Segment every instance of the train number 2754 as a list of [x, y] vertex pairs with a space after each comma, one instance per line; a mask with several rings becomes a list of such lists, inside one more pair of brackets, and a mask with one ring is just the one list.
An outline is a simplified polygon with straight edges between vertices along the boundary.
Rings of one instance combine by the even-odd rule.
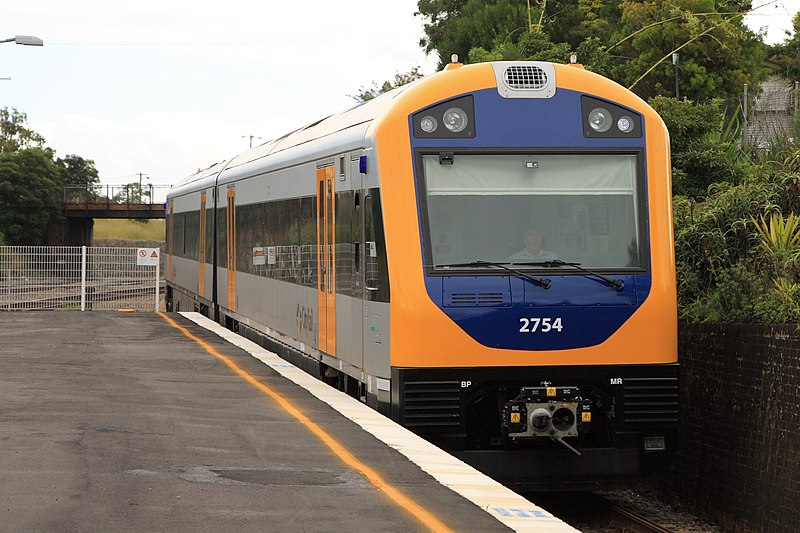
[[519, 332], [524, 333], [546, 333], [554, 331], [561, 332], [563, 327], [561, 317], [551, 318], [547, 317], [541, 318], [536, 317], [534, 318], [520, 318], [521, 327], [520, 327]]

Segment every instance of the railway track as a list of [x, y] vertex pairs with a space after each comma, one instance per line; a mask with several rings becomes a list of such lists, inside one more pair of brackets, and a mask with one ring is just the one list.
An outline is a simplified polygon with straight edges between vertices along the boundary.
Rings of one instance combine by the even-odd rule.
[[674, 529], [658, 523], [652, 519], [637, 512], [621, 503], [609, 500], [598, 494], [590, 493], [573, 493], [546, 493], [528, 494], [524, 496], [534, 501], [569, 524], [585, 533], [674, 533]]
[[673, 530], [665, 527], [636, 512], [617, 503], [613, 502], [608, 502], [608, 509], [616, 518], [619, 522], [618, 529], [611, 529], [611, 531], [618, 531], [621, 533], [673, 533]]
[[[80, 284], [70, 283], [58, 285], [50, 284], [41, 284], [22, 287], [0, 287], [0, 310], [40, 310], [73, 308], [81, 303]], [[118, 281], [110, 283], [106, 281], [99, 284], [88, 283], [86, 299], [88, 308], [113, 308], [115, 304], [140, 303], [146, 308], [150, 307], [154, 289], [152, 283], [137, 280], [131, 281]], [[162, 283], [160, 293], [164, 291]]]

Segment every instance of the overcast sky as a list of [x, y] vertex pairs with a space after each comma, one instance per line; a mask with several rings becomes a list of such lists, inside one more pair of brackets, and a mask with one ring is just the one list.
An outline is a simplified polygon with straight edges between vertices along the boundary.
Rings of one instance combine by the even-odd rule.
[[[45, 47], [16, 46], [12, 43], [0, 44], [0, 78], [12, 78], [0, 81], [0, 107], [12, 107], [27, 113], [29, 125], [61, 156], [73, 153], [95, 161], [103, 184], [129, 183], [138, 180], [137, 172], [148, 174], [145, 183], [170, 184], [185, 176], [246, 149], [252, 134], [258, 144], [355, 104], [349, 95], [419, 65], [427, 75], [434, 72], [438, 57], [426, 57], [417, 44], [422, 34], [422, 20], [414, 16], [417, 0], [357, 0], [282, 2], [243, 0], [138, 0], [124, 3], [105, 0], [0, 0], [0, 39], [21, 35], [34, 35], [44, 39]], [[755, 0], [754, 5], [769, 4], [747, 19], [752, 28], [769, 27], [767, 42], [781, 41], [791, 26], [791, 18], [800, 8], [800, 0]]]

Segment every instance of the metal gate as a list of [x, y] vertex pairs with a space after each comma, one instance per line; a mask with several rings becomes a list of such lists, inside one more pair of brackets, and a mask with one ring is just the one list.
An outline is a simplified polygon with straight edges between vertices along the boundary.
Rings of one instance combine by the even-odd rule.
[[0, 248], [0, 310], [114, 310], [159, 311], [161, 283], [160, 276], [161, 251], [157, 248], [107, 247], [44, 247], [9, 246]]

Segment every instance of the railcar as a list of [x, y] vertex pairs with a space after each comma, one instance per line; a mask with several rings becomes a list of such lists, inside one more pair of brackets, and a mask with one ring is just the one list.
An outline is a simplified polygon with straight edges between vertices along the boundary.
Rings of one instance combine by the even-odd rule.
[[599, 486], [637, 476], [661, 465], [676, 445], [678, 380], [676, 291], [672, 229], [669, 139], [663, 121], [645, 102], [623, 87], [582, 67], [541, 62], [499, 62], [468, 65], [453, 62], [442, 71], [269, 142], [187, 177], [167, 197], [167, 310], [197, 310], [264, 345], [507, 484], [524, 490]]

